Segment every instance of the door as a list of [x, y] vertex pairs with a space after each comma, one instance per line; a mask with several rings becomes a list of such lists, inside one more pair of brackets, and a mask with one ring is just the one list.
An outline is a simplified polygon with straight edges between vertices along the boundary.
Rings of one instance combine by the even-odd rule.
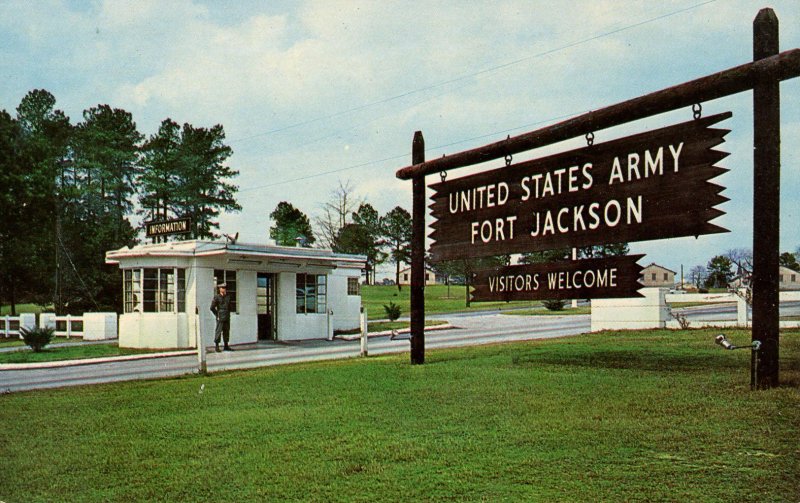
[[276, 340], [275, 303], [275, 287], [276, 275], [271, 273], [257, 273], [256, 303], [257, 307], [257, 320], [258, 340]]

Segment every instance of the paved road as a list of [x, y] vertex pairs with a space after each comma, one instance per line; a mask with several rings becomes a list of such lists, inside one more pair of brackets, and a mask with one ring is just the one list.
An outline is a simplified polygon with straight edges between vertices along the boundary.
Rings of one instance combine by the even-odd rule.
[[[426, 332], [426, 349], [432, 349], [569, 336], [590, 331], [589, 315], [561, 316], [516, 316], [497, 314], [485, 314], [480, 316], [438, 315], [434, 318], [450, 321], [456, 328]], [[197, 372], [198, 364], [196, 355], [179, 356], [90, 364], [65, 367], [0, 371], [0, 392], [9, 392], [78, 385], [184, 375]], [[337, 340], [331, 341], [318, 340], [287, 343], [264, 343], [232, 352], [208, 353], [207, 366], [210, 372], [303, 362], [357, 357], [360, 352], [360, 341]], [[409, 352], [409, 340], [391, 340], [387, 337], [375, 337], [369, 339], [369, 355]]]
[[[719, 304], [712, 304], [704, 306], [697, 306], [675, 310], [686, 313], [690, 320], [699, 321], [727, 321], [736, 320], [737, 316], [737, 307], [736, 303], [723, 303]], [[779, 309], [780, 316], [795, 316], [800, 315], [800, 302], [796, 301], [782, 302]]]

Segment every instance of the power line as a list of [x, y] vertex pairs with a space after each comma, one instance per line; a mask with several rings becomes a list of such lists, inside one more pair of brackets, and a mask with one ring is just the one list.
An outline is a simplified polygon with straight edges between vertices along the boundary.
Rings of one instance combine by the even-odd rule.
[[426, 91], [509, 67], [532, 59], [536, 59], [587, 43], [664, 19], [716, 2], [718, 0], [706, 0], [706, 1], [668, 13], [589, 37], [541, 52], [457, 77], [405, 92], [379, 100], [327, 115], [314, 118], [264, 132], [234, 140], [230, 143], [244, 142], [255, 138], [269, 135], [326, 120], [362, 110]]
[[[405, 159], [410, 158], [410, 152], [404, 153], [377, 160], [370, 161], [349, 166], [312, 174], [272, 183], [247, 188], [239, 190], [239, 193], [262, 189], [297, 182], [308, 180], [314, 178], [342, 172], [379, 163], [401, 159]], [[521, 129], [525, 129], [531, 127], [574, 116], [585, 112], [583, 111], [558, 116], [512, 128], [481, 135], [451, 143], [426, 148], [426, 152], [428, 152], [455, 145], [512, 132]]]

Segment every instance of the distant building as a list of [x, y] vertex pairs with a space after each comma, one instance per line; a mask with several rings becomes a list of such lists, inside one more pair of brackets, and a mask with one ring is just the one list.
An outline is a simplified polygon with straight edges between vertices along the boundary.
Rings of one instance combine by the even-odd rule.
[[641, 283], [646, 287], [673, 287], [675, 283], [675, 276], [676, 272], [654, 263], [651, 263], [642, 270]]
[[780, 266], [779, 269], [779, 290], [800, 290], [800, 273], [786, 267]]
[[[800, 290], [800, 272], [795, 271], [784, 266], [780, 266], [778, 279], [779, 281], [779, 290], [783, 291], [792, 290]], [[740, 276], [736, 276], [729, 284], [729, 288], [736, 289], [749, 286], [749, 282], [750, 278], [743, 278]]]
[[[425, 284], [427, 285], [446, 284], [446, 276], [437, 273], [430, 269], [426, 268], [425, 273]], [[411, 267], [400, 270], [399, 279], [399, 285], [410, 285], [411, 281]]]

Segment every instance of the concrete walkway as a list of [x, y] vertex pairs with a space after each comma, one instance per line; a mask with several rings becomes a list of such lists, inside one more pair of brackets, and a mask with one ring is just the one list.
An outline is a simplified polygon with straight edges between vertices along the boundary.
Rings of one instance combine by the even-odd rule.
[[[196, 352], [192, 350], [165, 354], [135, 355], [140, 358], [127, 358], [123, 360], [119, 357], [97, 359], [79, 364], [52, 366], [37, 364], [25, 364], [26, 368], [9, 368], [0, 364], [0, 392], [5, 392], [185, 375], [198, 372], [199, 366]], [[455, 328], [435, 331], [426, 330], [425, 350], [567, 336], [589, 332], [589, 315], [532, 317], [492, 314], [480, 316], [454, 318], [451, 323]], [[360, 341], [320, 340], [281, 342], [266, 342], [238, 347], [234, 352], [207, 352], [207, 368], [209, 372], [243, 369], [283, 364], [358, 357], [360, 353]], [[369, 356], [408, 352], [410, 348], [409, 340], [392, 340], [387, 336], [369, 338], [368, 350]]]

